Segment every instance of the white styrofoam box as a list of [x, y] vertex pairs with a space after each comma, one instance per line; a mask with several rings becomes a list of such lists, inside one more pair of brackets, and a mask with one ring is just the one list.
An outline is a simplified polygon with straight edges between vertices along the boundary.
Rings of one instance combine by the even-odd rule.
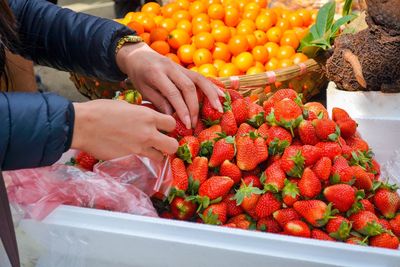
[[330, 82], [327, 91], [327, 109], [330, 114], [333, 107], [338, 107], [346, 110], [352, 118], [356, 120], [358, 124], [358, 131], [361, 135], [368, 143], [375, 154], [377, 160], [381, 163], [387, 162], [393, 155], [396, 150], [400, 150], [400, 94], [387, 94], [379, 92], [352, 92], [337, 90], [334, 83]]
[[21, 222], [20, 228], [27, 233], [41, 245], [48, 248], [47, 253], [41, 255], [36, 267], [142, 267], [172, 267], [185, 266], [196, 267], [253, 266], [306, 267], [323, 266], [328, 267], [339, 266], [370, 267], [374, 266], [385, 267], [398, 267], [400, 263], [400, 251], [351, 245], [335, 242], [323, 241], [272, 234], [163, 219], [157, 219], [126, 214], [72, 207], [61, 206], [42, 222], [27, 220]]

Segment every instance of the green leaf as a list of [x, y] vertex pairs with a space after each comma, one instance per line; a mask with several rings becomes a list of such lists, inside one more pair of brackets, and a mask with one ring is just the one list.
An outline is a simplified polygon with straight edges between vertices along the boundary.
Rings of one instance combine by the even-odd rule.
[[343, 7], [342, 14], [343, 17], [348, 15], [350, 14], [352, 10], [352, 6], [353, 2], [352, 0], [346, 0]]
[[339, 30], [341, 26], [346, 24], [351, 21], [357, 17], [356, 15], [347, 15], [339, 19], [333, 24], [332, 29], [331, 36], [337, 35], [336, 34]]
[[335, 1], [331, 1], [322, 6], [318, 13], [316, 21], [316, 31], [318, 35], [318, 38], [322, 38], [326, 32], [330, 29], [333, 23], [334, 15], [335, 15], [336, 3]]

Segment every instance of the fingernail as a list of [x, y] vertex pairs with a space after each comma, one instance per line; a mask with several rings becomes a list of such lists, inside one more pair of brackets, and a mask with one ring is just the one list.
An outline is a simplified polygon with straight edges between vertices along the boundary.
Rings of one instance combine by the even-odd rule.
[[195, 128], [197, 123], [198, 117], [196, 116], [195, 115], [192, 119], [192, 127]]
[[225, 98], [225, 92], [218, 88], [217, 89], [217, 94], [220, 96]]
[[223, 109], [221, 104], [219, 100], [217, 99], [215, 100], [215, 104], [216, 106], [218, 111], [222, 113], [223, 113]]
[[187, 129], [191, 129], [191, 124], [190, 117], [187, 115], [185, 115], [184, 118], [184, 122]]

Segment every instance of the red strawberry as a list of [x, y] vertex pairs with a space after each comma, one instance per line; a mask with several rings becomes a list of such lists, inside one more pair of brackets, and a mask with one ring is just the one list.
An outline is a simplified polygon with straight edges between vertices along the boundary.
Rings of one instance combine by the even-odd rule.
[[231, 178], [234, 182], [235, 184], [240, 182], [240, 181], [242, 177], [241, 171], [237, 165], [229, 161], [230, 160], [225, 160], [221, 165], [219, 170], [219, 174], [222, 176], [227, 176]]
[[309, 223], [315, 227], [321, 227], [325, 225], [331, 217], [331, 204], [327, 205], [322, 201], [318, 200], [306, 200], [302, 201], [299, 201], [295, 202], [293, 206], [296, 211]]
[[208, 159], [205, 157], [198, 157], [194, 158], [193, 163], [188, 166], [187, 171], [189, 177], [191, 176], [193, 180], [198, 181], [200, 186], [205, 180], [206, 182], [208, 175]]
[[320, 193], [322, 188], [320, 180], [318, 178], [311, 169], [307, 167], [304, 171], [302, 176], [299, 182], [298, 181], [298, 186], [301, 196], [308, 198], [314, 198]]
[[332, 162], [329, 157], [323, 157], [319, 159], [313, 167], [312, 169], [318, 178], [322, 181], [327, 181], [329, 178], [331, 172]]
[[328, 234], [321, 230], [317, 229], [313, 229], [311, 232], [311, 238], [314, 239], [329, 241], [334, 241], [334, 239], [328, 235]]
[[249, 106], [248, 114], [248, 118], [247, 122], [251, 125], [256, 128], [259, 128], [265, 121], [265, 115], [264, 110], [262, 107], [255, 103], [250, 103]]
[[209, 167], [217, 167], [222, 164], [225, 160], [231, 160], [234, 158], [235, 154], [235, 141], [233, 137], [231, 136], [227, 136], [217, 141], [214, 145], [213, 151], [209, 162]]
[[240, 214], [236, 216], [229, 219], [228, 222], [229, 223], [234, 223], [236, 226], [236, 228], [243, 229], [249, 229], [253, 223], [251, 217], [245, 214]]
[[80, 151], [76, 157], [75, 162], [81, 167], [86, 170], [93, 171], [93, 169], [94, 165], [98, 163], [99, 161], [91, 155], [83, 151]]
[[215, 122], [219, 122], [222, 116], [222, 113], [217, 110], [213, 108], [208, 98], [205, 98], [203, 102], [202, 108], [201, 111], [202, 118], [206, 121], [210, 124], [215, 124]]
[[300, 220], [295, 220], [287, 223], [284, 227], [284, 232], [285, 234], [294, 236], [301, 237], [309, 238], [311, 237], [311, 233], [310, 229], [306, 223]]
[[196, 136], [197, 137], [202, 131], [206, 129], [206, 125], [204, 124], [202, 120], [198, 120], [194, 130], [193, 132], [194, 136]]
[[236, 140], [240, 137], [255, 131], [255, 128], [246, 123], [242, 123], [239, 127], [237, 132], [236, 135]]
[[263, 123], [257, 130], [257, 134], [263, 138], [266, 139], [268, 139], [269, 135], [269, 127], [267, 123]]
[[264, 161], [268, 158], [268, 149], [266, 143], [264, 139], [251, 132], [249, 135], [240, 137], [237, 140], [237, 153], [236, 158], [238, 167], [242, 170], [252, 170], [256, 168], [258, 164]]
[[304, 119], [311, 122], [316, 119], [318, 119], [318, 117], [313, 111], [307, 110], [304, 109], [303, 112]]
[[224, 226], [222, 227], [234, 228], [238, 228], [236, 224], [232, 223], [227, 223], [221, 226]]
[[303, 118], [302, 115], [302, 111], [298, 104], [292, 100], [287, 98], [275, 103], [274, 108], [274, 112], [269, 114], [268, 116], [268, 120], [270, 120], [272, 114], [272, 118], [275, 117], [276, 122], [280, 125], [291, 131], [293, 136], [293, 129], [296, 128]]
[[343, 182], [348, 182], [354, 177], [349, 177], [350, 179], [349, 181], [348, 178], [346, 174], [348, 172], [344, 171], [349, 168], [349, 165], [347, 161], [344, 157], [340, 156], [336, 156], [333, 162], [333, 165], [331, 171], [332, 181], [336, 183]]
[[174, 219], [174, 217], [171, 212], [165, 211], [161, 213], [160, 216], [161, 218], [168, 219]]
[[349, 220], [341, 216], [336, 216], [336, 218], [333, 218], [329, 220], [326, 226], [326, 230], [329, 234], [332, 237], [338, 240], [342, 240], [343, 241], [347, 239], [349, 237], [352, 226], [352, 225]]
[[238, 99], [243, 99], [243, 96], [237, 91], [231, 89], [227, 89], [226, 92], [228, 92], [230, 96], [232, 102], [233, 102]]
[[260, 178], [259, 178], [255, 175], [246, 175], [248, 176], [244, 176], [243, 181], [246, 185], [250, 185], [252, 183], [253, 186], [258, 188], [261, 189], [263, 188], [263, 186], [260, 180]]
[[281, 232], [281, 229], [277, 221], [270, 217], [266, 217], [268, 218], [262, 218], [257, 221], [257, 230], [265, 232], [273, 233], [277, 233]]
[[[343, 142], [342, 145], [342, 156], [346, 158], [347, 159], [351, 159], [353, 150], [351, 147], [346, 144], [347, 145], [343, 145]], [[342, 142], [341, 139], [340, 142]]]
[[199, 215], [205, 224], [220, 225], [225, 223], [227, 219], [227, 207], [226, 203], [222, 202], [221, 203], [215, 204], [210, 205], [209, 207], [204, 210], [203, 214]]
[[333, 121], [329, 119], [317, 119], [312, 122], [315, 128], [316, 135], [319, 139], [324, 141], [326, 140], [335, 141], [339, 138], [340, 134], [341, 133], [337, 130], [339, 129], [334, 121]]
[[298, 200], [300, 196], [300, 192], [298, 187], [297, 184], [288, 180], [285, 180], [285, 185], [282, 191], [282, 195], [284, 204], [288, 206], [288, 207], [292, 207], [294, 203]]
[[278, 141], [282, 141], [286, 140], [290, 146], [291, 142], [292, 144], [292, 137], [290, 133], [285, 129], [281, 127], [277, 126], [271, 126], [268, 131], [268, 135], [267, 144], [270, 145], [271, 145], [272, 142], [277, 139]]
[[364, 210], [369, 211], [370, 211], [370, 212], [375, 214], [375, 208], [373, 204], [367, 199], [361, 199], [360, 202], [361, 203]]
[[324, 195], [327, 200], [328, 201], [333, 203], [333, 207], [338, 209], [341, 212], [345, 212], [351, 208], [355, 201], [355, 190], [350, 185], [346, 184], [335, 184], [337, 185], [332, 185], [325, 188], [323, 192]]
[[274, 194], [268, 192], [261, 196], [258, 201], [255, 208], [255, 212], [258, 218], [264, 218], [269, 216], [275, 211], [280, 209], [281, 207], [281, 202], [276, 198]]
[[377, 247], [393, 249], [398, 249], [399, 247], [399, 239], [395, 236], [389, 233], [382, 233], [382, 234], [375, 236], [371, 237], [369, 240], [369, 245], [373, 247]]
[[354, 214], [349, 217], [350, 221], [354, 222], [353, 223], [353, 229], [362, 234], [365, 235], [373, 236], [381, 234], [384, 230], [381, 224], [379, 224], [379, 220], [377, 216], [371, 212], [367, 211], [361, 211], [359, 212]]
[[237, 205], [236, 200], [233, 199], [234, 195], [235, 194], [229, 194], [223, 198], [222, 202], [226, 203], [227, 207], [227, 215], [230, 217], [232, 217], [240, 214], [243, 213], [243, 209], [239, 206]]
[[221, 126], [222, 130], [226, 135], [233, 136], [235, 135], [238, 129], [235, 119], [235, 118], [231, 110], [227, 110], [222, 116], [221, 121]]
[[342, 151], [342, 150], [339, 144], [335, 142], [320, 142], [316, 144], [316, 146], [322, 149], [322, 157], [328, 157], [332, 160], [337, 156], [341, 155]]
[[238, 190], [237, 190], [235, 195], [234, 198], [236, 201], [237, 205], [240, 205], [246, 212], [250, 211], [254, 209], [263, 191], [258, 188], [253, 186], [251, 182], [248, 186], [244, 183], [243, 183], [242, 184]]
[[188, 174], [187, 176], [185, 165], [183, 161], [179, 158], [174, 158], [171, 164], [172, 175], [173, 175], [172, 187], [177, 188], [175, 189], [186, 191], [188, 187]]
[[393, 232], [396, 236], [400, 237], [400, 214], [397, 214], [395, 218], [389, 221], [389, 222], [391, 226], [391, 228]]
[[310, 145], [314, 145], [318, 143], [320, 141], [319, 140], [316, 134], [316, 131], [311, 121], [305, 120], [303, 120], [299, 125], [298, 130], [299, 136], [301, 140], [304, 144]]
[[199, 133], [198, 138], [199, 142], [202, 143], [206, 141], [210, 141], [213, 143], [214, 143], [214, 139], [219, 137], [218, 133], [219, 134], [222, 133], [222, 129], [220, 125], [214, 125], [209, 128], [204, 130]]
[[389, 221], [383, 218], [379, 218], [379, 219], [378, 223], [381, 224], [384, 229], [390, 231], [388, 230], [392, 230]]
[[273, 102], [274, 103], [278, 102], [286, 98], [293, 100], [297, 99], [298, 97], [298, 96], [297, 92], [292, 89], [280, 89], [273, 94], [269, 100]]
[[174, 131], [170, 133], [170, 136], [177, 138], [180, 137], [189, 136], [193, 135], [193, 130], [191, 129], [187, 129], [184, 123], [181, 121], [176, 113], [174, 113], [173, 116], [176, 121], [175, 131], [174, 129]]
[[385, 218], [391, 219], [395, 217], [397, 211], [400, 207], [400, 197], [397, 192], [386, 188], [381, 188], [376, 191], [374, 196], [373, 199], [373, 204], [374, 202], [376, 208], [380, 211]]
[[358, 124], [352, 119], [346, 119], [344, 120], [340, 120], [336, 122], [340, 130], [341, 136], [344, 136], [342, 137], [347, 138], [353, 136], [356, 132]]
[[276, 162], [267, 167], [267, 168], [264, 173], [265, 178], [265, 182], [264, 182], [266, 191], [267, 190], [276, 193], [280, 191], [284, 188], [285, 184], [286, 175], [284, 171], [282, 170], [280, 166], [280, 162]]
[[353, 150], [359, 150], [363, 152], [367, 152], [369, 149], [368, 143], [362, 139], [357, 137], [351, 137], [346, 139], [346, 144], [350, 146]]
[[329, 118], [329, 114], [325, 107], [320, 103], [318, 102], [309, 102], [305, 104], [304, 105], [304, 110], [314, 113], [317, 117], [320, 117], [324, 119], [328, 119]]
[[273, 218], [278, 222], [281, 227], [283, 227], [290, 221], [296, 220], [300, 220], [301, 218], [299, 214], [292, 208], [285, 208], [287, 209], [282, 209], [278, 210], [273, 213]]
[[348, 113], [344, 110], [340, 108], [334, 107], [332, 110], [332, 119], [336, 122], [341, 120], [350, 119], [352, 119], [351, 118]]
[[187, 201], [183, 198], [179, 197], [175, 197], [171, 204], [171, 212], [176, 219], [181, 220], [189, 220], [195, 213], [197, 206], [196, 204], [190, 201]]
[[286, 174], [292, 177], [301, 177], [303, 171], [304, 165], [304, 158], [301, 153], [301, 147], [292, 146], [288, 146], [282, 156], [281, 161], [281, 166], [282, 170], [286, 172]]
[[310, 145], [303, 145], [301, 149], [302, 156], [304, 157], [305, 161], [305, 166], [310, 166], [315, 164], [321, 157], [322, 152], [320, 148]]
[[239, 125], [245, 122], [248, 118], [249, 107], [247, 101], [244, 99], [236, 99], [238, 100], [234, 100], [231, 105], [232, 111], [234, 115], [236, 121], [238, 125]]
[[358, 189], [362, 189], [367, 190], [367, 191], [372, 190], [373, 184], [372, 185], [372, 180], [369, 174], [363, 169], [359, 166], [353, 166], [349, 167], [352, 168], [354, 173], [353, 174], [355, 178], [355, 182], [354, 184]]
[[177, 156], [183, 160], [189, 163], [191, 163], [193, 158], [197, 156], [200, 149], [200, 144], [197, 138], [193, 136], [184, 136], [179, 142], [179, 147], [177, 151]]
[[222, 197], [227, 194], [233, 185], [234, 183], [232, 179], [228, 177], [224, 176], [213, 176], [207, 180], [200, 186], [199, 191], [199, 195], [201, 196], [205, 196], [209, 197], [210, 200], [216, 199], [220, 197]]

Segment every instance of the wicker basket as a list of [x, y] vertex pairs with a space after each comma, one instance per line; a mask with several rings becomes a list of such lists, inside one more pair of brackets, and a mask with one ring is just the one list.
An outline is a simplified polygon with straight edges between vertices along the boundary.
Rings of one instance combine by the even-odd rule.
[[[217, 78], [228, 88], [235, 89], [246, 96], [257, 96], [260, 103], [267, 99], [274, 92], [279, 89], [286, 88], [291, 88], [298, 92], [303, 94], [304, 100], [308, 100], [319, 93], [321, 89], [326, 88], [328, 82], [320, 65], [314, 60], [310, 59], [303, 63], [274, 71], [270, 71], [259, 74], [250, 75], [234, 76], [222, 78]], [[108, 82], [93, 78], [82, 76], [75, 73], [71, 73], [71, 79], [74, 83], [80, 93], [90, 99], [108, 98], [112, 98], [116, 92], [128, 89], [134, 89], [132, 85], [129, 81], [125, 82], [115, 83]]]

